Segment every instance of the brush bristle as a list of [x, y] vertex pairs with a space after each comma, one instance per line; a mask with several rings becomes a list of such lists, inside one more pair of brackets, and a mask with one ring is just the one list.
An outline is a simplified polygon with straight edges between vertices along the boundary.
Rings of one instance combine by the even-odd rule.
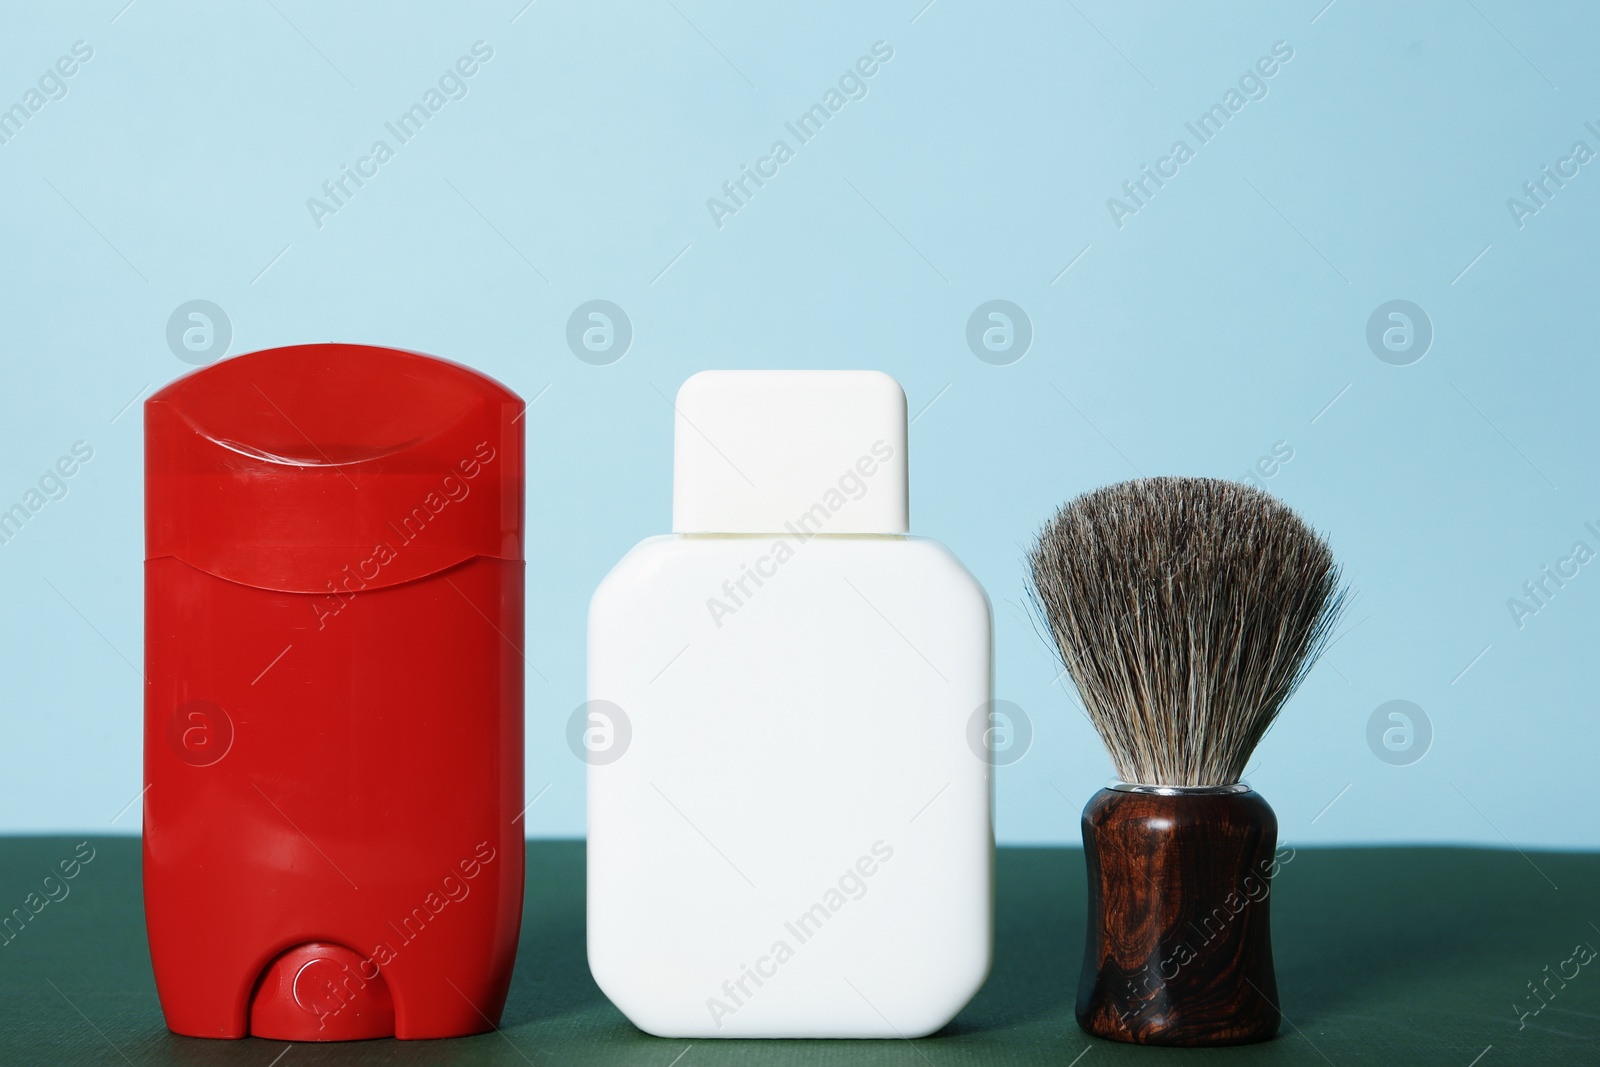
[[1049, 626], [1063, 662], [1123, 781], [1152, 785], [1210, 786], [1236, 783], [1261, 737], [1327, 644], [1348, 595], [1328, 545], [1282, 502], [1245, 484], [1206, 478], [1162, 477], [1126, 482], [1090, 492], [1068, 503], [1043, 529], [1029, 559], [1037, 608]]

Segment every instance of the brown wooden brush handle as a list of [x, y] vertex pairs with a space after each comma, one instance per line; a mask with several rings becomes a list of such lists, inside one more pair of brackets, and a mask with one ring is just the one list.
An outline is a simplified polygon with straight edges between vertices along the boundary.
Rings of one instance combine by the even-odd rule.
[[1194, 1046], [1237, 1044], [1266, 1040], [1276, 1034], [1280, 1018], [1270, 940], [1269, 903], [1277, 829], [1276, 818], [1267, 803], [1253, 791], [1167, 795], [1104, 788], [1092, 798], [1081, 817], [1087, 863], [1089, 908], [1086, 948], [1077, 1004], [1077, 1020], [1085, 1031], [1104, 1038], [1149, 1045]]

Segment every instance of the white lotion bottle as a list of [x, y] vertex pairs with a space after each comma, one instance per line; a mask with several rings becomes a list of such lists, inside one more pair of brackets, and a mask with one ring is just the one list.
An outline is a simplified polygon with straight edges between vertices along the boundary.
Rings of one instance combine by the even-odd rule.
[[983, 984], [992, 956], [992, 837], [989, 732], [991, 618], [987, 596], [972, 575], [938, 542], [908, 536], [907, 425], [905, 396], [893, 377], [868, 371], [707, 371], [686, 381], [676, 401], [673, 529], [636, 546], [602, 581], [590, 605], [587, 723], [609, 747], [590, 751], [588, 775], [588, 959], [597, 984], [637, 1027], [658, 1036], [900, 1038], [930, 1034], [947, 1025]]

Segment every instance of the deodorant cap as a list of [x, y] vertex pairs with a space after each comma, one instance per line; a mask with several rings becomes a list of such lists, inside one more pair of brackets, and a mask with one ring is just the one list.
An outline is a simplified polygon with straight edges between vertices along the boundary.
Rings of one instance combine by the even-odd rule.
[[769, 533], [807, 538], [819, 534], [903, 534], [908, 532], [907, 423], [905, 394], [893, 377], [877, 371], [720, 370], [695, 373], [679, 390], [675, 407], [673, 530], [679, 533]]

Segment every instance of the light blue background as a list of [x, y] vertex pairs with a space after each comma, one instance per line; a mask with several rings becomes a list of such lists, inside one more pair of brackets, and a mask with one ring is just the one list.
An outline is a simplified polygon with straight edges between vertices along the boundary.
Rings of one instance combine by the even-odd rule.
[[[910, 397], [913, 527], [950, 545], [988, 588], [996, 612], [997, 693], [1032, 717], [1033, 749], [998, 775], [997, 826], [1002, 842], [1076, 841], [1078, 810], [1111, 769], [1024, 611], [1022, 553], [1034, 529], [1067, 497], [1141, 472], [1240, 476], [1281, 441], [1294, 455], [1267, 483], [1329, 536], [1358, 592], [1343, 635], [1260, 748], [1249, 776], [1277, 809], [1286, 842], [1441, 841], [1594, 848], [1595, 821], [1600, 563], [1589, 563], [1519, 630], [1506, 602], [1581, 539], [1600, 551], [1594, 347], [1600, 162], [1590, 164], [1519, 230], [1506, 202], [1600, 123], [1600, 15], [1584, 4], [1409, 4], [1181, 5], [904, 3], [783, 11], [702, 0], [338, 6], [289, 0], [222, 6], [107, 0], [66, 8], [12, 5], [0, 21], [0, 104], [10, 104], [79, 39], [94, 56], [0, 151], [0, 289], [7, 388], [0, 395], [0, 506], [16, 502], [79, 439], [95, 456], [0, 552], [4, 696], [0, 831], [136, 831], [140, 788], [141, 436], [137, 399], [189, 369], [166, 346], [166, 320], [181, 302], [209, 298], [232, 320], [232, 353], [322, 339], [404, 346], [470, 363], [537, 401], [529, 413], [529, 659], [527, 774], [532, 836], [583, 833], [583, 768], [564, 743], [564, 722], [583, 697], [584, 618], [590, 590], [632, 543], [669, 527], [671, 393], [701, 367], [874, 367], [896, 375]], [[479, 39], [495, 51], [467, 88], [319, 230], [305, 205]], [[705, 204], [880, 39], [895, 56], [736, 216], [714, 225]], [[1119, 229], [1105, 203], [1198, 117], [1280, 40], [1295, 54], [1225, 129]], [[568, 315], [594, 297], [626, 308], [636, 337], [614, 366], [581, 363], [564, 343]], [[1420, 363], [1393, 367], [1366, 346], [1367, 316], [1396, 297], [1424, 307], [1437, 335]], [[981, 363], [963, 337], [973, 308], [999, 297], [1027, 310], [1033, 347], [1009, 367]], [[1368, 749], [1367, 718], [1391, 698], [1420, 704], [1436, 732], [1425, 759], [1392, 767]]]

